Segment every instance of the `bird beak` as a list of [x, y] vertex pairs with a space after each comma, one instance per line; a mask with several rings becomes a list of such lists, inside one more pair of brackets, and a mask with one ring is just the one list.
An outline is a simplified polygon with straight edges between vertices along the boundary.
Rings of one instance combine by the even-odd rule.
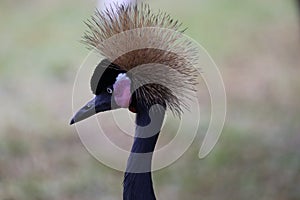
[[70, 125], [74, 124], [75, 123], [85, 119], [95, 114], [96, 114], [95, 106], [95, 102], [96, 98], [94, 98], [91, 100], [78, 111], [76, 112], [74, 116], [71, 120]]
[[71, 118], [70, 125], [83, 120], [94, 115], [99, 112], [108, 111], [106, 110], [111, 110], [111, 99], [109, 96], [99, 94], [101, 95], [97, 95], [85, 105], [77, 112], [75, 114], [72, 119]]

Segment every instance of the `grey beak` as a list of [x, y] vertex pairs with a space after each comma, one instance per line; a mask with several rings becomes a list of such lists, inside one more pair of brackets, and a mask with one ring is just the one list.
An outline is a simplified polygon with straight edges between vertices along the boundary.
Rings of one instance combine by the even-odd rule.
[[94, 98], [91, 100], [77, 112], [75, 114], [72, 119], [71, 118], [70, 125], [71, 125], [75, 123], [83, 120], [95, 114], [96, 114], [95, 102], [95, 98]]

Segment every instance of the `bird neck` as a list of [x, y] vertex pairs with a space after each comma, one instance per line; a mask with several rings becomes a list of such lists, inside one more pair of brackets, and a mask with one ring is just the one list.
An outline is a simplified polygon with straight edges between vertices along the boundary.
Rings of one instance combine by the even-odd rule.
[[151, 169], [153, 152], [158, 138], [165, 114], [164, 109], [154, 110], [156, 109], [147, 109], [146, 110], [144, 106], [143, 109], [137, 109], [139, 110], [136, 115], [136, 128], [134, 142], [131, 151], [131, 153], [128, 159], [127, 166], [124, 178], [124, 183], [123, 200], [156, 200], [152, 182]]

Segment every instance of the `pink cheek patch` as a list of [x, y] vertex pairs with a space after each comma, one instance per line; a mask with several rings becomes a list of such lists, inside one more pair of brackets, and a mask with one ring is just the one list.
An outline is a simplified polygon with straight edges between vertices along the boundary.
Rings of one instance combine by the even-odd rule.
[[128, 108], [129, 106], [131, 94], [130, 92], [130, 88], [131, 82], [129, 78], [124, 74], [124, 76], [119, 77], [120, 75], [118, 76], [117, 80], [113, 86], [114, 90], [114, 99], [117, 105], [123, 108]]

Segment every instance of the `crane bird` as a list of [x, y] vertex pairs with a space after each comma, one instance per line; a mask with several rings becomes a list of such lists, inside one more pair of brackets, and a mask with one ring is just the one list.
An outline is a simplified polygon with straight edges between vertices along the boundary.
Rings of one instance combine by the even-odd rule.
[[[170, 110], [175, 115], [180, 116], [186, 107], [185, 100], [189, 98], [190, 93], [195, 92], [195, 87], [198, 74], [196, 69], [191, 65], [197, 56], [188, 39], [184, 39], [177, 34], [182, 33], [181, 24], [174, 20], [167, 14], [163, 12], [153, 13], [148, 4], [116, 4], [114, 8], [109, 7], [102, 11], [96, 10], [92, 19], [86, 22], [88, 28], [83, 37], [83, 42], [90, 48], [96, 50], [105, 57], [96, 67], [90, 81], [92, 91], [95, 96], [73, 116], [70, 125], [83, 120], [97, 113], [120, 108], [128, 108], [131, 112], [136, 113], [136, 126], [134, 140], [128, 160], [123, 183], [123, 200], [156, 200], [153, 187], [151, 171], [152, 156], [163, 122], [166, 108]], [[123, 37], [118, 37], [112, 42], [106, 41], [119, 33], [128, 33]], [[126, 49], [130, 50], [120, 55], [119, 49]], [[131, 47], [139, 47], [132, 51]], [[151, 44], [154, 48], [146, 47]], [[145, 156], [136, 156], [141, 154]], [[128, 32], [133, 30], [139, 31]]]

